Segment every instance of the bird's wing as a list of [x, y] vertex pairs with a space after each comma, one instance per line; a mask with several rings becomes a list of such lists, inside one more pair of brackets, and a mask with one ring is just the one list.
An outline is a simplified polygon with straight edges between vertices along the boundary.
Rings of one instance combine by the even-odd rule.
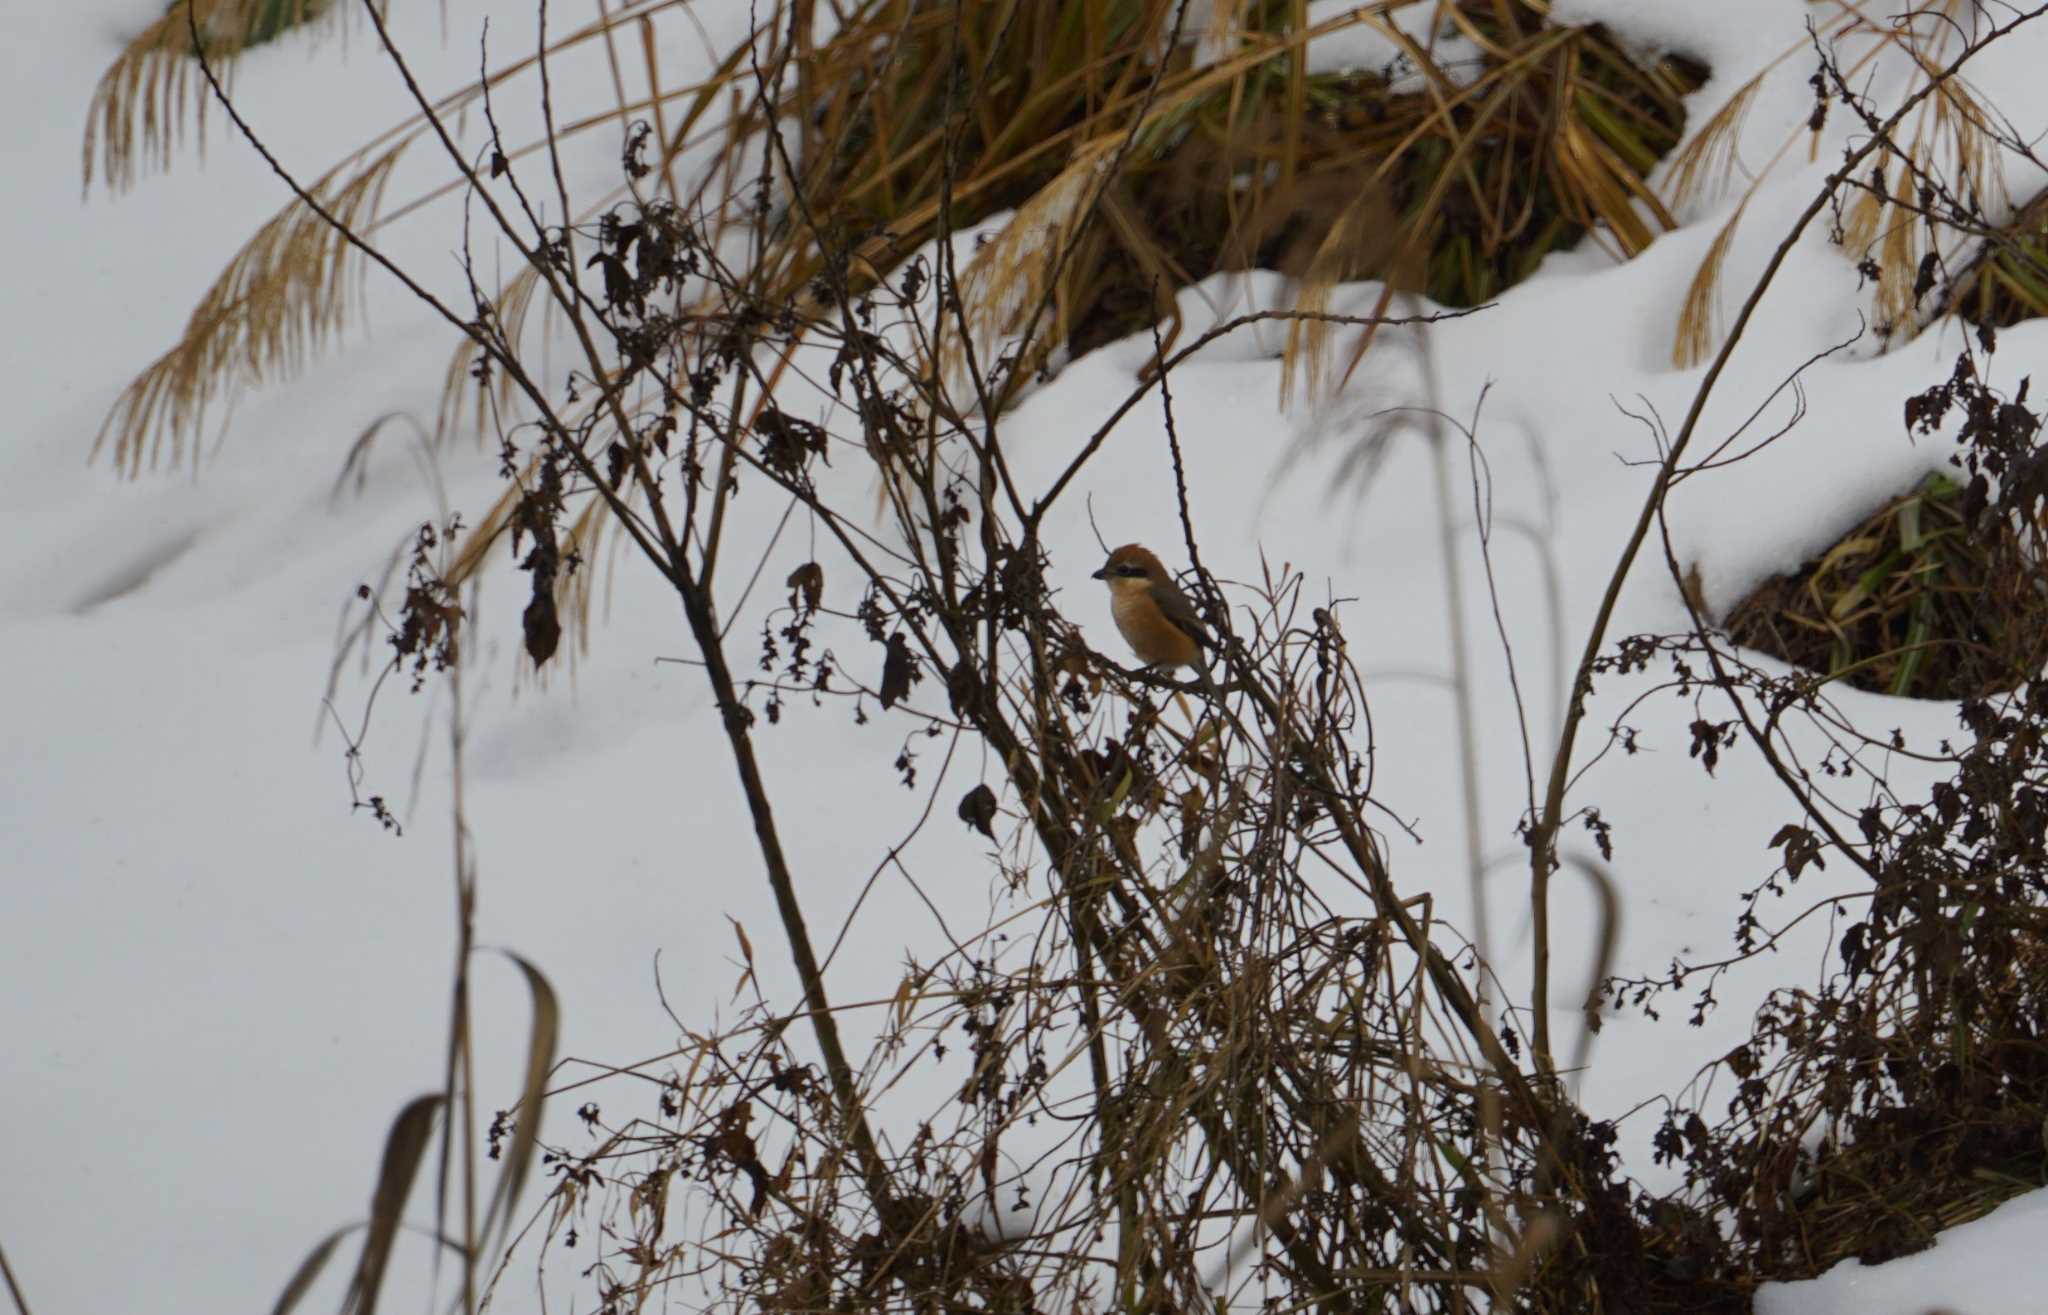
[[1215, 644], [1192, 603], [1178, 587], [1169, 583], [1154, 588], [1155, 599], [1169, 620], [1203, 647], [1214, 648]]

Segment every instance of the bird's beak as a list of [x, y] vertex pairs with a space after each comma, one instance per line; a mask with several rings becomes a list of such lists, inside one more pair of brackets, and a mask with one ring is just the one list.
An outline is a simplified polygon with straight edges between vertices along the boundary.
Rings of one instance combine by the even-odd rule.
[[1090, 577], [1099, 580], [1106, 579], [1107, 573], [1107, 567], [1095, 571]]

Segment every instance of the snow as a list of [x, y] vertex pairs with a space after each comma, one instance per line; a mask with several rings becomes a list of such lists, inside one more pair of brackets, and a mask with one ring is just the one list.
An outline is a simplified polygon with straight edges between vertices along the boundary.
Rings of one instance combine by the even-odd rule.
[[[1310, 40], [1305, 69], [1310, 73], [1390, 73], [1390, 88], [1401, 92], [1420, 85], [1421, 77], [1408, 58], [1406, 46], [1393, 33], [1429, 52], [1456, 81], [1460, 73], [1475, 66], [1480, 52], [1470, 39], [1454, 30], [1433, 30], [1433, 15], [1429, 6], [1414, 6], [1383, 14], [1346, 0], [1313, 0], [1306, 6], [1305, 25], [1311, 30], [1329, 23], [1334, 29]], [[1346, 25], [1333, 26], [1348, 18], [1355, 20]]]
[[1874, 1267], [1849, 1259], [1808, 1283], [1764, 1285], [1757, 1295], [1756, 1315], [1985, 1315], [2039, 1309], [2043, 1268], [2039, 1257], [2042, 1229], [2048, 1226], [2048, 1192], [2036, 1191], [2009, 1201], [1984, 1217], [1943, 1231], [1930, 1249]]
[[[35, 1310], [222, 1309], [268, 1302], [315, 1240], [364, 1212], [376, 1149], [399, 1106], [438, 1081], [453, 926], [446, 686], [384, 689], [370, 714], [365, 786], [395, 801], [402, 839], [350, 810], [341, 738], [324, 706], [339, 619], [422, 521], [488, 505], [495, 454], [461, 444], [429, 452], [397, 425], [379, 436], [361, 489], [333, 490], [348, 445], [380, 414], [433, 415], [450, 334], [386, 281], [371, 282], [369, 318], [297, 381], [255, 389], [207, 441], [204, 465], [120, 481], [85, 455], [117, 390], [171, 342], [203, 288], [284, 194], [215, 113], [203, 168], [189, 151], [127, 195], [78, 194], [78, 137], [92, 83], [155, 0], [84, 0], [62, 11], [0, 10], [10, 147], [9, 283], [0, 362], [14, 414], [0, 499], [1, 727], [0, 993], [9, 1043], [0, 1062], [0, 1240]], [[538, 963], [564, 1002], [564, 1054], [606, 1065], [657, 1058], [677, 1041], [653, 985], [694, 1025], [732, 1014], [739, 924], [763, 947], [775, 923], [711, 707], [691, 655], [674, 603], [622, 559], [592, 651], [542, 684], [518, 675], [516, 582], [501, 568], [484, 591], [464, 710], [471, 737], [463, 813], [481, 863], [479, 938]], [[1436, 895], [1439, 919], [1470, 925], [1432, 463], [1420, 440], [1397, 436], [1368, 483], [1357, 477], [1358, 439], [1371, 412], [1422, 398], [1417, 335], [1390, 330], [1344, 394], [1314, 411], [1279, 412], [1279, 334], [1262, 328], [1217, 343], [1171, 381], [1207, 563], [1225, 580], [1257, 579], [1262, 558], [1304, 569], [1312, 597], [1335, 596], [1373, 691], [1382, 801], [1425, 837], [1392, 842], [1398, 884]], [[1719, 192], [1679, 212], [1686, 225], [1625, 266], [1588, 249], [1556, 258], [1490, 310], [1429, 329], [1444, 410], [1477, 425], [1490, 473], [1496, 571], [1540, 756], [1584, 634], [1648, 485], [1654, 441], [1623, 409], [1680, 420], [1701, 376], [1669, 364], [1683, 290], [1735, 199]], [[1007, 906], [981, 846], [945, 812], [921, 825], [926, 795], [954, 799], [983, 770], [978, 753], [922, 745], [919, 790], [873, 789], [897, 744], [800, 705], [760, 743], [814, 927], [825, 942], [847, 925], [831, 978], [841, 1000], [888, 1000], [905, 963]], [[1718, 608], [1810, 552], [1947, 455], [1902, 431], [1902, 399], [1947, 373], [1956, 343], [1933, 332], [1883, 355], [1845, 350], [1805, 372], [1805, 422], [1756, 458], [1688, 481], [1671, 502], [1673, 546]], [[1788, 807], [1763, 764], [1735, 750], [1707, 788], [1687, 751], [1690, 704], [1659, 696], [1632, 713], [1644, 751], [1606, 756], [1574, 790], [1614, 825], [1625, 971], [1724, 949], [1740, 892], [1760, 880]], [[2022, 1309], [2048, 1273], [2029, 1237], [2048, 1201], [2037, 1192], [1876, 1273], [1853, 1266], [1766, 1294], [1771, 1313]], [[360, 24], [345, 44], [289, 38], [246, 59], [236, 93], [280, 158], [311, 175], [409, 110]], [[1157, 395], [1130, 412], [1046, 527], [1062, 604], [1098, 647], [1114, 652], [1088, 507], [1111, 542], [1180, 543]], [[1529, 787], [1474, 535], [1458, 557], [1469, 605], [1494, 962], [1519, 995], [1529, 975], [1518, 821]], [[1802, 239], [1708, 407], [1700, 442], [1719, 443], [1779, 388], [1791, 366], [1853, 337], [1863, 305], [1853, 270], [1816, 230]], [[1609, 1116], [1676, 1087], [1746, 1032], [1745, 1001], [1820, 964], [1818, 924], [1734, 984], [1706, 1029], [1617, 1015], [1593, 1046], [1584, 1099]], [[1714, 62], [1694, 122], [1805, 32], [1799, 4], [1558, 1], [1557, 11]], [[1016, 477], [1042, 488], [1128, 392], [1152, 349], [1142, 335], [1071, 361], [1004, 423]], [[1813, 193], [1849, 128], [1836, 122], [1815, 164], [1788, 156], [1749, 206], [1726, 262], [1728, 315]], [[395, 34], [431, 90], [474, 75], [482, 1], [391, 8]], [[477, 966], [485, 1104], [511, 1101], [527, 1009], [519, 974], [486, 957]], [[1771, 72], [1744, 131], [1741, 158], [1758, 170], [1810, 109], [1809, 62], [1795, 56]], [[459, 288], [457, 211], [441, 205], [391, 227], [379, 240], [443, 291]], [[1985, 62], [1979, 83], [2016, 123], [2042, 121], [2042, 25]], [[1626, 585], [1611, 637], [1678, 626], [1684, 610], [1653, 547]], [[1191, 326], [1285, 300], [1277, 279], [1216, 279], [1180, 298]], [[1848, 711], [1921, 742], [1952, 731], [1954, 708], [1841, 692]], [[1591, 896], [1561, 877], [1554, 912], [1560, 964], [1589, 966], [1598, 931]], [[762, 589], [734, 623], [747, 634], [791, 565], [816, 555], [834, 581], [851, 570], [799, 532], [776, 543]], [[555, 69], [557, 97], [608, 104], [610, 72], [596, 49]], [[691, 21], [661, 28], [668, 84], [710, 64]], [[2005, 333], [1996, 367], [2012, 383], [2048, 348], [2048, 326]], [[784, 506], [745, 499], [732, 553], [767, 547]], [[1602, 684], [1579, 761], [1642, 681]], [[746, 5], [702, 3], [691, 11], [717, 45], [745, 26]], [[572, 151], [572, 178], [594, 188], [617, 153], [609, 137]], [[369, 686], [355, 660], [341, 670], [333, 704], [353, 731]], [[404, 198], [447, 172], [422, 147], [391, 190]], [[1655, 1184], [1641, 1117], [1623, 1126], [1631, 1170]], [[907, 870], [956, 874], [913, 893], [886, 856], [901, 843]], [[1830, 871], [1804, 879], [1783, 918], [1847, 878]], [[491, 28], [494, 64], [532, 40], [501, 18]], [[767, 951], [756, 962], [771, 1000], [796, 994]], [[1371, 48], [1332, 42], [1316, 59], [1383, 64]], [[843, 493], [867, 478], [845, 462], [825, 476]], [[507, 94], [498, 108], [531, 124], [531, 100]], [[1781, 397], [1756, 423], [1769, 433], [1791, 406]]]

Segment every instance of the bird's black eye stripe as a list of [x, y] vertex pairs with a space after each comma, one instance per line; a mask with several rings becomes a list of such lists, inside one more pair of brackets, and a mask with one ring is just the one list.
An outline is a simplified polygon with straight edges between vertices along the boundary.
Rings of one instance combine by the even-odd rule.
[[1118, 566], [1115, 570], [1116, 574], [1127, 577], [1141, 577], [1145, 575], [1144, 568], [1135, 564], [1126, 563]]

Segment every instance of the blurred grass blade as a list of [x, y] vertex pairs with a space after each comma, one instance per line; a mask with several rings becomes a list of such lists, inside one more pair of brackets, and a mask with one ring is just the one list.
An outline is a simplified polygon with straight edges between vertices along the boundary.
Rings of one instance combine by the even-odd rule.
[[297, 1305], [325, 1267], [339, 1243], [351, 1232], [364, 1226], [358, 1222], [334, 1230], [309, 1252], [280, 1294], [271, 1315], [288, 1315]]
[[1900, 506], [1898, 518], [1899, 547], [1908, 552], [1915, 552], [1921, 547], [1924, 540], [1921, 523], [1921, 498], [1910, 498]]
[[0, 1280], [4, 1280], [10, 1297], [13, 1302], [18, 1315], [31, 1315], [26, 1299], [6, 1258], [4, 1248], [0, 1248]]
[[501, 1245], [510, 1227], [512, 1214], [529, 1173], [541, 1125], [542, 1104], [559, 1036], [559, 1010], [556, 996], [545, 975], [529, 961], [513, 951], [501, 951], [520, 969], [526, 980], [532, 1000], [532, 1019], [528, 1039], [528, 1050], [517, 1119], [508, 1151], [481, 1233], [488, 1238], [495, 1219]]
[[373, 1315], [411, 1187], [433, 1134], [436, 1119], [445, 1101], [440, 1094], [417, 1096], [396, 1116], [389, 1134], [372, 1199], [372, 1208], [363, 1250], [342, 1309], [354, 1315]]

